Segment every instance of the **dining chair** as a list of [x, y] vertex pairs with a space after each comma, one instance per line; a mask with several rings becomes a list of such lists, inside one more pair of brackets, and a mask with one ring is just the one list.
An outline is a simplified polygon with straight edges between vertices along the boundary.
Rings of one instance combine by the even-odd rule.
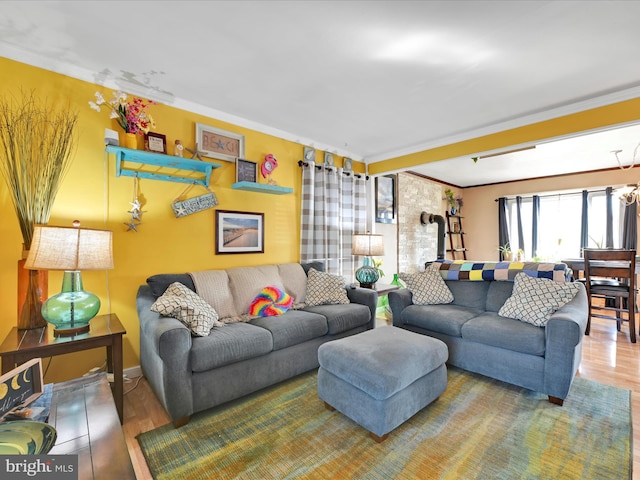
[[[589, 315], [585, 333], [589, 335], [592, 317], [616, 320], [619, 331], [623, 322], [629, 322], [629, 335], [632, 343], [636, 343], [636, 328], [635, 324], [636, 304], [636, 288], [635, 269], [636, 251], [623, 249], [584, 249], [585, 273], [585, 284], [587, 292], [589, 305]], [[593, 302], [594, 299], [603, 299], [602, 304]], [[593, 310], [601, 312], [605, 311], [609, 314], [591, 312]], [[626, 319], [621, 315], [626, 312]]]

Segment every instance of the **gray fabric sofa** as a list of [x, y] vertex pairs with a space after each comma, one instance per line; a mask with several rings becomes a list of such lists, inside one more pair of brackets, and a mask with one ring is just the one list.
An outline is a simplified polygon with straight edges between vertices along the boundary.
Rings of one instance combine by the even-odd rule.
[[[201, 295], [191, 274], [157, 274], [147, 279], [147, 284], [139, 287], [136, 300], [140, 326], [140, 362], [143, 373], [177, 428], [189, 421], [191, 415], [256, 391], [318, 367], [318, 349], [323, 343], [372, 329], [374, 325], [377, 300], [377, 292], [369, 289], [345, 287], [350, 303], [318, 305], [289, 310], [282, 315], [269, 317], [254, 317], [213, 328], [208, 336], [194, 336], [186, 326], [178, 320], [152, 312], [150, 308], [172, 282], [179, 282]], [[283, 264], [205, 271], [214, 275], [215, 288], [227, 304], [217, 304], [218, 313], [225, 311], [230, 315], [247, 311], [244, 303], [267, 285], [279, 285], [301, 305], [305, 294], [308, 265]], [[314, 264], [316, 270], [322, 270], [322, 264]]]
[[548, 395], [551, 402], [561, 405], [567, 396], [581, 360], [583, 338], [587, 322], [588, 304], [585, 287], [580, 284], [578, 292], [572, 300], [554, 313], [545, 327], [540, 327], [514, 319], [499, 316], [497, 312], [510, 296], [514, 285], [512, 281], [488, 281], [444, 280], [455, 298], [451, 304], [427, 305], [413, 305], [411, 292], [405, 288], [388, 293], [388, 299], [395, 326], [442, 340], [449, 348], [449, 364]]

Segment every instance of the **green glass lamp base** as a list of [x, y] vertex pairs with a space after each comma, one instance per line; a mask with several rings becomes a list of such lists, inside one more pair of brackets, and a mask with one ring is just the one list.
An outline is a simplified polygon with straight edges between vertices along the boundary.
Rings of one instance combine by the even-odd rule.
[[373, 288], [373, 286], [379, 279], [379, 275], [378, 270], [371, 266], [363, 266], [356, 270], [355, 277], [358, 282], [359, 282], [361, 287], [366, 288]]
[[80, 271], [64, 271], [62, 292], [50, 298], [42, 305], [42, 313], [45, 320], [54, 326], [54, 336], [70, 336], [89, 331], [89, 321], [96, 316], [100, 308], [100, 300], [95, 294], [82, 290], [82, 280]]

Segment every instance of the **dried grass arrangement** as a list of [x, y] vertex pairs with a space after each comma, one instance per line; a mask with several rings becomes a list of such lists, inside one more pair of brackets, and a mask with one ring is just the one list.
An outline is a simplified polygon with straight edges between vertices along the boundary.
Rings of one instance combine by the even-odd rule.
[[[6, 183], [20, 226], [25, 251], [30, 248], [35, 224], [48, 224], [52, 207], [63, 178], [69, 167], [77, 143], [76, 132], [78, 114], [69, 110], [53, 106], [39, 99], [32, 92], [28, 94], [23, 93], [21, 100], [8, 96], [0, 97], [0, 172]], [[29, 271], [29, 282], [24, 306], [19, 307], [20, 315], [18, 326], [23, 329], [36, 328], [47, 325], [41, 315], [40, 291], [33, 291], [38, 288], [37, 272]]]

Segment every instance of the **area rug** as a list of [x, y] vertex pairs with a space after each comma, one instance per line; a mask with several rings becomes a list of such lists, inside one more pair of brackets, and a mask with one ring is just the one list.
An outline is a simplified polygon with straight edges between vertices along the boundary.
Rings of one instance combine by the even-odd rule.
[[312, 372], [231, 403], [193, 416], [190, 423], [177, 430], [170, 424], [142, 434], [137, 437], [154, 479], [347, 479], [576, 479], [630, 479], [632, 466], [631, 392], [577, 377], [563, 407], [550, 404], [546, 396], [479, 375], [449, 367], [447, 389], [440, 398], [393, 431], [384, 442], [377, 444], [365, 430], [338, 412], [327, 410], [317, 396], [317, 374]]

